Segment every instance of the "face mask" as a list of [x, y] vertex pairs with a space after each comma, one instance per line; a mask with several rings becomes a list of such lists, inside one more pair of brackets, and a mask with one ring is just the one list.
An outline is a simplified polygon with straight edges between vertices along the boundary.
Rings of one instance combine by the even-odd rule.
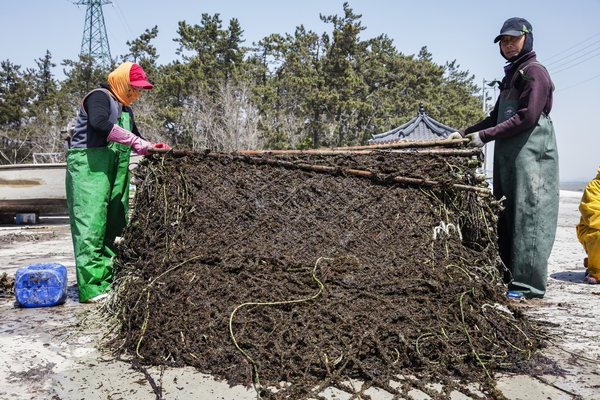
[[129, 74], [132, 63], [128, 62], [122, 64], [115, 70], [108, 75], [108, 82], [114, 94], [123, 105], [128, 106], [141, 95], [133, 89], [129, 82]]

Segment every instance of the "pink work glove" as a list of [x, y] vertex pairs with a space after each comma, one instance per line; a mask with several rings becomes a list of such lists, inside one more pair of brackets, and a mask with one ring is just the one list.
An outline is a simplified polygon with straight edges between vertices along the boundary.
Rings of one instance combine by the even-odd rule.
[[146, 156], [149, 155], [148, 148], [152, 146], [151, 143], [130, 132], [115, 124], [112, 129], [107, 138], [109, 141], [113, 141], [122, 144], [130, 146], [137, 154]]

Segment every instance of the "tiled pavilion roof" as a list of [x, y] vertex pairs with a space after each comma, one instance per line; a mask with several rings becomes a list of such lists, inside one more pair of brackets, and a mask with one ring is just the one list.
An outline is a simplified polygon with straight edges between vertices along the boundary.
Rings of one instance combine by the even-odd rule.
[[425, 110], [422, 102], [417, 116], [406, 123], [389, 131], [375, 135], [369, 140], [369, 144], [378, 144], [399, 141], [418, 141], [441, 140], [446, 139], [452, 133], [457, 131], [457, 129], [452, 128], [441, 123], [430, 117]]

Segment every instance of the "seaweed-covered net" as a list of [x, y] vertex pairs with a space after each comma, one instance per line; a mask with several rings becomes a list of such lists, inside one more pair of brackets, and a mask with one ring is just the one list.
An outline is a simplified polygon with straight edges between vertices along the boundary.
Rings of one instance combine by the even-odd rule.
[[[319, 398], [319, 390], [330, 385], [366, 399], [365, 390], [374, 386], [406, 399], [409, 391], [417, 387], [435, 398], [448, 398], [453, 389], [474, 396], [467, 383], [474, 383], [489, 396], [502, 397], [494, 390], [493, 375], [498, 370], [533, 373], [541, 365], [536, 351], [544, 344], [535, 326], [507, 302], [500, 276], [495, 221], [500, 206], [482, 191], [475, 172], [479, 151], [443, 148], [366, 151], [296, 152], [227, 154], [201, 153], [154, 155], [137, 168], [138, 185], [133, 213], [116, 261], [116, 301], [113, 310], [120, 327], [112, 344], [142, 365], [191, 366], [234, 384], [255, 385], [260, 398], [292, 399]], [[348, 383], [353, 379], [365, 382], [359, 390]], [[444, 384], [441, 393], [430, 388], [433, 382]]]
[[0, 276], [0, 299], [6, 298], [10, 298], [15, 296], [14, 281], [15, 281], [14, 276], [10, 276], [6, 273], [2, 273]]

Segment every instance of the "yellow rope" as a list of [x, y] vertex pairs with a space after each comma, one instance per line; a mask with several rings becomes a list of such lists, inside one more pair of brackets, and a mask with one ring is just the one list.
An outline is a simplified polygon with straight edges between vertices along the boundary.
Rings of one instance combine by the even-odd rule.
[[233, 332], [233, 328], [232, 326], [235, 313], [241, 308], [245, 306], [255, 305], [256, 306], [266, 306], [290, 304], [304, 302], [316, 299], [324, 291], [324, 285], [316, 276], [316, 270], [321, 260], [332, 260], [329, 258], [320, 257], [316, 262], [313, 269], [312, 274], [313, 279], [318, 283], [319, 289], [317, 293], [310, 297], [302, 299], [282, 301], [272, 302], [246, 302], [236, 307], [231, 314], [229, 320], [229, 328], [230, 334], [235, 346], [253, 366], [256, 382], [256, 387], [260, 388], [259, 376], [257, 366], [255, 362], [238, 344]]
[[462, 293], [460, 297], [460, 305], [461, 317], [464, 330], [466, 334], [473, 353], [476, 358], [480, 364], [483, 368], [488, 378], [492, 379], [485, 365], [481, 359], [476, 351], [471, 337], [469, 333], [466, 325], [464, 312], [463, 307], [463, 298], [466, 294], [470, 292], [474, 294], [474, 288], [470, 288], [472, 289]]

